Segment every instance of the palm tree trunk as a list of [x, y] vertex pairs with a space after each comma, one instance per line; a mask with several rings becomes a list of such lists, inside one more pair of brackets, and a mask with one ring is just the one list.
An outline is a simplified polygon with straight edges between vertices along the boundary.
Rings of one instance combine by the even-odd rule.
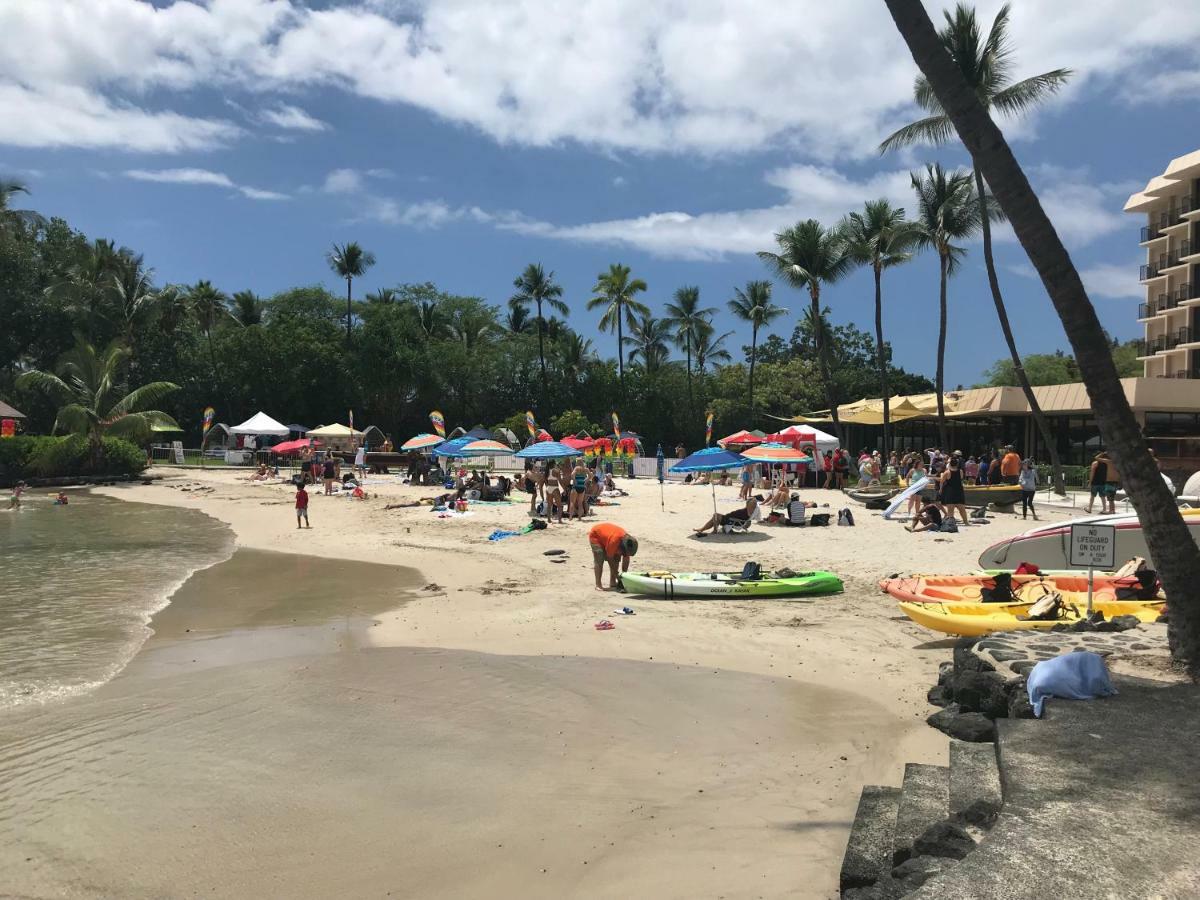
[[1200, 677], [1200, 550], [1148, 450], [1124, 392], [1103, 329], [1069, 255], [998, 127], [994, 124], [942, 45], [920, 0], [885, 0], [896, 24], [967, 149], [992, 188], [1023, 248], [1042, 280], [1072, 346], [1105, 445], [1115, 455], [1125, 486], [1139, 516], [1148, 548], [1170, 599], [1169, 638], [1174, 653], [1187, 661], [1193, 679]]
[[1055, 493], [1065, 496], [1065, 483], [1056, 441], [1050, 431], [1047, 420], [1039, 405], [1018, 352], [998, 281], [993, 258], [990, 223], [988, 214], [984, 178], [977, 165], [974, 172], [981, 211], [983, 254], [990, 288], [993, 300], [1018, 381], [1030, 407], [1031, 414], [1050, 457]]
[[347, 318], [346, 327], [347, 345], [349, 348], [351, 341], [352, 304], [352, 278], [347, 276]]
[[940, 256], [939, 330], [936, 369], [936, 392], [940, 449], [944, 452], [950, 452], [944, 406], [944, 362], [947, 331], [947, 289], [949, 257], [943, 252]]
[[548, 388], [544, 348], [544, 321], [542, 317], [542, 306], [540, 298], [537, 302], [538, 317], [537, 322], [540, 367], [542, 387], [541, 396], [541, 402], [542, 408], [538, 410], [540, 414], [545, 415], [546, 396]]
[[688, 389], [688, 403], [689, 421], [695, 421], [694, 408], [693, 377], [692, 374], [692, 354], [691, 349], [690, 334], [685, 338], [686, 360], [686, 369]]
[[883, 412], [882, 445], [881, 452], [882, 458], [886, 461], [889, 457], [890, 394], [889, 389], [883, 339], [881, 276], [881, 267], [877, 265], [874, 267], [875, 289], [875, 322], [877, 349], [877, 363], [879, 371]]
[[829, 406], [835, 437], [841, 445], [843, 441], [834, 388], [831, 377], [822, 319], [820, 314], [819, 287], [816, 283], [810, 283], [810, 293], [814, 338], [817, 356], [827, 402]]
[[749, 404], [751, 415], [753, 416], [754, 376], [756, 357], [757, 324], [752, 327], [752, 340], [749, 370]]
[[617, 312], [618, 355], [619, 367], [619, 377], [622, 400], [625, 396], [625, 387], [623, 363], [623, 337], [622, 318], [623, 308], [622, 304], [618, 303]]

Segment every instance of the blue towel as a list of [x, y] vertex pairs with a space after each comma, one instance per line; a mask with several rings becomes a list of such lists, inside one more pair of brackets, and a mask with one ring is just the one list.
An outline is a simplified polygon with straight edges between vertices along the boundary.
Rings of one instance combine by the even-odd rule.
[[1038, 663], [1030, 670], [1027, 681], [1028, 695], [1036, 717], [1042, 717], [1044, 700], [1049, 697], [1082, 700], [1114, 695], [1118, 692], [1112, 685], [1103, 657], [1093, 652], [1084, 651], [1069, 653]]
[[498, 529], [491, 533], [488, 538], [489, 541], [497, 541], [506, 538], [519, 535], [523, 532], [515, 531], [509, 531]]

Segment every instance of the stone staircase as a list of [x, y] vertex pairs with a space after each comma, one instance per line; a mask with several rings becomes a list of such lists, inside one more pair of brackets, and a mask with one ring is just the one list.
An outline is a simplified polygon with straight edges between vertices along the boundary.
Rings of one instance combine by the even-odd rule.
[[842, 896], [850, 900], [899, 897], [917, 889], [928, 879], [951, 866], [973, 849], [983, 830], [995, 820], [1002, 802], [999, 770], [994, 744], [950, 741], [950, 766], [906, 764], [901, 787], [864, 786], [842, 864], [840, 883]]

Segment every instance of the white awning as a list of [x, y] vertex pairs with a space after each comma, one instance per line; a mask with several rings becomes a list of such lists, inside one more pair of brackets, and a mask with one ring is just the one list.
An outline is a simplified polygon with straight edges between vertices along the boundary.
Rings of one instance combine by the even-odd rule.
[[287, 426], [277, 421], [265, 413], [260, 411], [244, 422], [230, 429], [230, 433], [234, 435], [255, 435], [288, 436], [290, 432]]

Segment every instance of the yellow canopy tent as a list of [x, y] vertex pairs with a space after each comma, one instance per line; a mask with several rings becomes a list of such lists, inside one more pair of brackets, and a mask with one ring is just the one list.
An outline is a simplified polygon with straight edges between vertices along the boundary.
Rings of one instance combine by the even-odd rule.
[[305, 436], [319, 438], [346, 438], [359, 437], [363, 436], [364, 432], [352, 429], [347, 426], [339, 424], [331, 424], [315, 429], [310, 430]]

